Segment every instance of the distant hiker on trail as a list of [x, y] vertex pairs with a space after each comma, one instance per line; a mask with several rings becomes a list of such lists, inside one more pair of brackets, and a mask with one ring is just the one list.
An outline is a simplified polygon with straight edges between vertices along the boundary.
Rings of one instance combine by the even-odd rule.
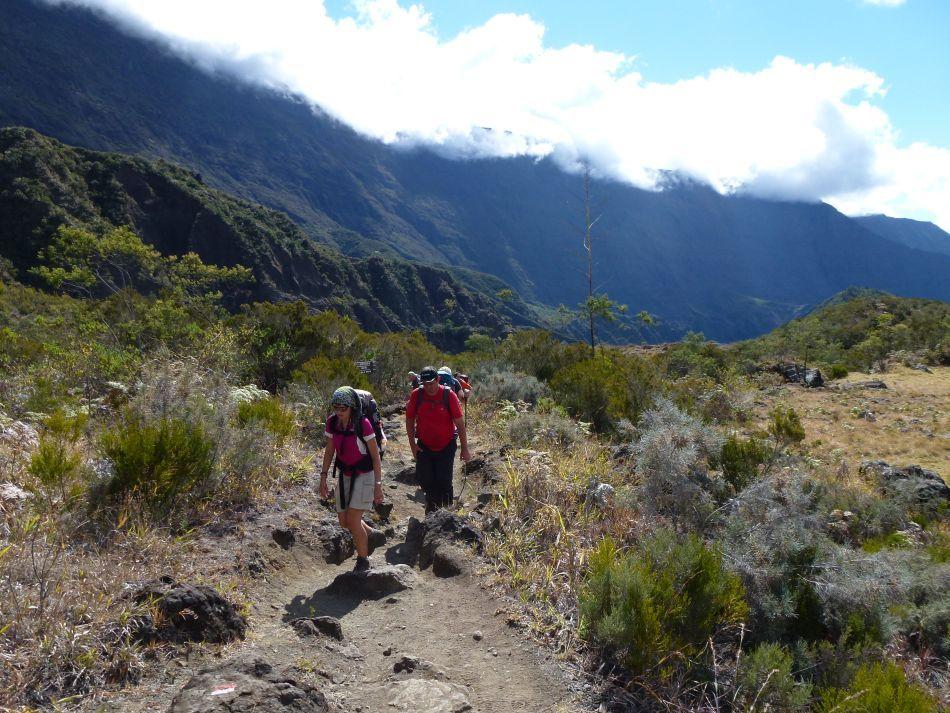
[[454, 500], [453, 485], [453, 473], [455, 453], [457, 448], [456, 436], [461, 443], [461, 459], [466, 462], [472, 458], [468, 448], [466, 428], [460, 401], [451, 388], [440, 384], [438, 371], [428, 365], [420, 373], [421, 386], [411, 392], [406, 407], [406, 431], [416, 464], [416, 479], [426, 494], [426, 513], [450, 506]]
[[416, 389], [420, 387], [419, 375], [413, 371], [410, 371], [408, 374], [411, 389]]
[[472, 389], [469, 376], [463, 374], [457, 373], [453, 375], [459, 384], [460, 388], [458, 395], [463, 404], [467, 401], [471, 394]]
[[380, 454], [372, 424], [369, 419], [363, 416], [360, 398], [353, 388], [346, 386], [337, 389], [332, 396], [333, 413], [327, 418], [325, 434], [327, 438], [320, 478], [319, 493], [321, 498], [329, 499], [328, 476], [331, 460], [336, 455], [333, 466], [336, 479], [336, 508], [340, 525], [349, 530], [353, 537], [357, 553], [355, 569], [360, 572], [369, 569], [369, 529], [362, 519], [363, 512], [382, 502], [383, 498]]
[[441, 385], [451, 388], [458, 396], [460, 389], [460, 385], [453, 375], [451, 368], [447, 366], [443, 366], [438, 369], [438, 378]]

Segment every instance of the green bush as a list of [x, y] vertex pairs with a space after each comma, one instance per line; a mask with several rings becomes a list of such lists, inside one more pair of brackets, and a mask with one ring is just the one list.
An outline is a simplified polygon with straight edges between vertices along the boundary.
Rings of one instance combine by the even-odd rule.
[[780, 444], [798, 443], [805, 439], [805, 432], [798, 414], [792, 407], [784, 408], [777, 405], [769, 414], [769, 431]]
[[920, 686], [908, 682], [902, 670], [893, 662], [865, 664], [859, 668], [850, 686], [846, 689], [836, 688], [826, 689], [821, 692], [820, 701], [816, 709], [820, 713], [895, 713], [935, 713], [938, 709], [936, 702], [932, 700]]
[[335, 388], [342, 385], [348, 385], [358, 389], [370, 390], [371, 386], [366, 376], [360, 372], [353, 361], [345, 358], [332, 358], [322, 355], [318, 355], [304, 362], [292, 375], [293, 380], [331, 391]]
[[293, 435], [296, 427], [295, 414], [290, 410], [283, 407], [277, 399], [271, 398], [267, 398], [254, 401], [245, 401], [238, 404], [237, 413], [237, 421], [243, 428], [252, 423], [257, 423], [275, 437], [278, 445], [282, 444]]
[[28, 466], [28, 471], [39, 483], [47, 499], [51, 501], [54, 494], [59, 494], [64, 504], [78, 494], [76, 479], [82, 464], [81, 456], [69, 445], [60, 440], [50, 436], [43, 436], [31, 456]]
[[840, 379], [846, 377], [849, 373], [848, 367], [843, 364], [837, 363], [831, 365], [828, 370], [828, 376], [832, 379]]
[[167, 512], [176, 499], [191, 494], [209, 482], [213, 473], [215, 462], [215, 445], [202, 426], [177, 419], [164, 419], [151, 423], [129, 417], [102, 435], [101, 446], [103, 454], [110, 459], [114, 472], [105, 485], [105, 495], [113, 499], [133, 494], [141, 496], [145, 504], [156, 514]]
[[690, 536], [680, 539], [670, 531], [660, 531], [645, 541], [637, 551], [620, 552], [608, 537], [591, 553], [586, 581], [579, 596], [582, 633], [612, 650], [632, 673], [641, 674], [652, 670], [665, 677], [673, 671], [677, 659], [691, 660], [700, 654], [710, 636], [723, 625], [742, 621], [747, 613], [743, 588], [737, 577], [724, 569], [720, 551], [706, 547], [698, 537]]
[[552, 378], [550, 384], [558, 400], [579, 420], [593, 424], [595, 431], [606, 432], [622, 417], [635, 422], [650, 405], [659, 386], [658, 374], [652, 364], [643, 359], [614, 352], [603, 352], [594, 357], [572, 364], [557, 371]]
[[724, 478], [738, 491], [743, 489], [754, 480], [758, 473], [758, 466], [766, 462], [771, 454], [768, 444], [753, 436], [748, 439], [743, 439], [734, 433], [724, 442], [720, 456], [720, 463]]
[[741, 658], [737, 676], [740, 692], [740, 699], [744, 707], [750, 710], [764, 710], [795, 711], [807, 709], [811, 694], [811, 685], [797, 681], [792, 674], [794, 660], [792, 655], [782, 646], [772, 643], [763, 643]]

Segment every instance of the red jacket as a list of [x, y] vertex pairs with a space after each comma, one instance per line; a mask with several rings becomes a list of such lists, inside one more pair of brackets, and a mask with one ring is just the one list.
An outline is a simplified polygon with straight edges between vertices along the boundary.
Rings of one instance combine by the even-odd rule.
[[415, 418], [416, 436], [420, 444], [428, 450], [441, 451], [453, 440], [456, 430], [454, 420], [462, 417], [463, 414], [458, 396], [449, 387], [441, 386], [435, 396], [430, 397], [420, 388], [412, 391], [406, 405], [406, 418]]

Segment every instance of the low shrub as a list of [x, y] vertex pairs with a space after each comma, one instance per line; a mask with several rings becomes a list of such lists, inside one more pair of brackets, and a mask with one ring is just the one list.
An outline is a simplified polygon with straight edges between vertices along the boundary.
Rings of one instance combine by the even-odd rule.
[[677, 524], [686, 524], [696, 529], [703, 529], [709, 525], [709, 519], [715, 508], [715, 500], [712, 494], [712, 483], [705, 472], [709, 458], [720, 450], [720, 437], [713, 430], [681, 411], [670, 400], [660, 399], [655, 408], [644, 413], [639, 423], [640, 439], [637, 445], [637, 459], [636, 472], [640, 481], [640, 497], [643, 507], [649, 512], [669, 517]]
[[723, 444], [719, 461], [724, 477], [737, 491], [741, 491], [759, 475], [759, 466], [767, 462], [772, 453], [772, 449], [763, 441], [753, 436], [745, 440], [733, 432]]
[[792, 407], [784, 408], [778, 405], [769, 414], [769, 433], [782, 445], [801, 442], [805, 437], [805, 432], [798, 414]]
[[828, 369], [828, 377], [832, 379], [840, 379], [846, 377], [849, 373], [848, 367], [843, 364], [837, 363], [831, 365]]
[[741, 658], [737, 674], [737, 681], [739, 688], [739, 699], [744, 709], [752, 711], [757, 710], [798, 711], [807, 709], [811, 695], [811, 684], [797, 681], [792, 674], [794, 663], [793, 655], [782, 646], [772, 643], [764, 643], [751, 650], [747, 655]]
[[165, 513], [176, 499], [190, 494], [206, 485], [213, 475], [215, 461], [215, 445], [202, 426], [177, 419], [165, 419], [149, 423], [130, 416], [103, 434], [101, 441], [102, 452], [112, 462], [113, 474], [104, 485], [104, 494], [112, 499], [134, 494], [140, 496], [147, 507], [157, 514]]
[[666, 679], [683, 659], [688, 664], [699, 656], [709, 638], [722, 626], [741, 622], [747, 613], [743, 588], [738, 578], [723, 568], [721, 553], [704, 545], [698, 537], [690, 536], [680, 539], [670, 531], [660, 531], [647, 539], [637, 551], [620, 552], [610, 538], [605, 538], [589, 557], [589, 571], [579, 596], [581, 631], [614, 652], [624, 665], [635, 675], [654, 672]]
[[479, 400], [494, 403], [505, 401], [517, 402], [522, 401], [528, 403], [535, 404], [548, 393], [547, 387], [534, 376], [503, 371], [501, 372], [491, 372], [480, 376], [477, 380], [477, 396]]
[[553, 413], [541, 414], [530, 412], [524, 412], [516, 414], [507, 421], [506, 428], [508, 439], [514, 444], [522, 447], [535, 445], [539, 442], [545, 442], [563, 448], [570, 447], [584, 438], [587, 434], [576, 422], [565, 416]]
[[38, 482], [41, 490], [50, 506], [54, 497], [59, 496], [64, 505], [80, 494], [81, 486], [76, 482], [82, 466], [82, 456], [68, 444], [50, 436], [44, 436], [40, 440], [37, 448], [31, 455], [27, 470]]
[[251, 423], [257, 423], [274, 436], [276, 443], [280, 445], [293, 435], [296, 427], [295, 414], [290, 409], [284, 408], [278, 400], [273, 398], [266, 398], [253, 401], [244, 401], [238, 404], [237, 411], [237, 420], [241, 427], [245, 427]]
[[372, 387], [365, 374], [361, 373], [352, 360], [341, 358], [332, 358], [322, 355], [317, 355], [303, 363], [292, 375], [292, 380], [308, 384], [323, 390], [331, 391], [338, 386], [346, 384], [358, 389], [370, 390]]
[[595, 431], [603, 433], [609, 431], [617, 420], [625, 418], [635, 421], [651, 404], [660, 384], [660, 378], [655, 366], [645, 359], [613, 352], [600, 352], [597, 356], [566, 366], [555, 373], [549, 383], [558, 400], [579, 420], [592, 424]]
[[823, 519], [817, 511], [821, 493], [802, 474], [781, 472], [756, 481], [740, 493], [725, 524], [723, 543], [732, 566], [741, 576], [748, 594], [751, 611], [751, 628], [755, 641], [793, 642], [797, 639], [812, 641], [824, 638], [827, 632], [822, 616], [821, 602], [814, 584], [821, 571], [820, 563], [835, 544], [823, 533]]
[[831, 688], [823, 690], [820, 695], [820, 701], [816, 708], [819, 713], [934, 713], [939, 709], [936, 702], [919, 686], [908, 681], [903, 671], [892, 662], [866, 664], [859, 668], [850, 686], [846, 688]]

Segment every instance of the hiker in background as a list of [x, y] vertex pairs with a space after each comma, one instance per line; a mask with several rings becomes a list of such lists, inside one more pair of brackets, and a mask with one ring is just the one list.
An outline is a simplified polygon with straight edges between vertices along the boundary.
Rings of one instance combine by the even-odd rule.
[[460, 402], [453, 390], [439, 382], [439, 374], [433, 367], [427, 366], [420, 373], [421, 387], [411, 392], [406, 407], [406, 430], [412, 452], [416, 462], [416, 479], [426, 494], [426, 513], [451, 505], [454, 499], [453, 486], [453, 471], [455, 454], [458, 446], [456, 440], [461, 442], [461, 459], [467, 462], [471, 457], [468, 447], [465, 423]]
[[410, 382], [411, 389], [418, 389], [420, 385], [419, 377], [420, 376], [413, 371], [410, 371], [408, 374]]
[[325, 433], [327, 439], [320, 478], [319, 491], [320, 497], [325, 500], [329, 498], [328, 475], [332, 458], [336, 480], [336, 508], [340, 525], [352, 534], [357, 554], [355, 570], [362, 571], [369, 569], [369, 529], [362, 519], [364, 511], [383, 501], [380, 455], [373, 427], [369, 419], [363, 416], [359, 397], [353, 388], [345, 386], [337, 389], [332, 396], [332, 413], [327, 419]]
[[463, 374], [457, 373], [453, 376], [459, 384], [460, 388], [458, 395], [464, 406], [471, 394], [472, 389], [469, 376]]
[[443, 366], [437, 370], [439, 383], [445, 386], [451, 388], [454, 393], [458, 394], [460, 390], [460, 386], [458, 382], [454, 377], [451, 368], [447, 366]]

